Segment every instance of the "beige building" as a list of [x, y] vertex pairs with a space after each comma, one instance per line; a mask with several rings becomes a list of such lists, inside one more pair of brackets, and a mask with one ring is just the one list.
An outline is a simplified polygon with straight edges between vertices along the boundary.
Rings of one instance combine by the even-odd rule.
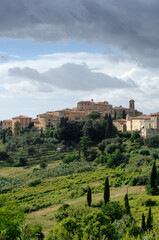
[[159, 130], [159, 112], [148, 115], [143, 115], [135, 117], [130, 117], [128, 114], [126, 120], [126, 125], [127, 131], [132, 131], [136, 130], [140, 131], [142, 137], [147, 137], [152, 135], [158, 132]]
[[56, 111], [55, 110], [55, 115], [60, 118], [65, 117], [66, 117], [70, 120], [77, 120], [84, 119], [88, 114], [88, 112], [86, 111], [80, 111], [76, 109], [71, 109], [67, 108], [62, 110]]
[[114, 120], [113, 123], [118, 130], [122, 132], [126, 132], [126, 119], [116, 119], [118, 120]]
[[53, 114], [52, 115], [49, 111], [49, 113], [46, 113], [37, 115], [37, 119], [39, 123], [38, 126], [39, 129], [43, 128], [45, 131], [48, 127], [49, 128], [52, 126], [56, 127], [60, 120], [61, 119], [57, 116]]

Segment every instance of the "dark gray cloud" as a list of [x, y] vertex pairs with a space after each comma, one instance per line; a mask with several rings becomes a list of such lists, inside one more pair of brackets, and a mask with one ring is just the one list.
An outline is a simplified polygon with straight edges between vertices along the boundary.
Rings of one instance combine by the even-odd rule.
[[48, 41], [52, 42], [76, 40], [83, 41], [90, 43], [95, 43], [113, 44], [128, 54], [134, 59], [144, 65], [155, 67], [159, 67], [158, 59], [159, 55], [159, 33], [158, 29], [159, 23], [159, 0], [149, 0], [126, 0], [113, 0], [109, 1], [101, 0], [43, 0], [0, 0], [0, 37], [21, 38], [32, 38], [36, 41]]
[[11, 76], [28, 79], [30, 81], [35, 82], [39, 82], [39, 84], [47, 83], [56, 88], [72, 90], [73, 91], [88, 91], [97, 89], [108, 88], [132, 88], [136, 87], [135, 83], [131, 79], [126, 82], [125, 82], [120, 79], [115, 77], [111, 77], [105, 74], [97, 72], [95, 72], [88, 68], [87, 65], [80, 65], [71, 63], [67, 63], [58, 68], [53, 68], [48, 70], [48, 71], [41, 73], [38, 71], [34, 69], [27, 67], [26, 67], [22, 69], [18, 67], [13, 68], [9, 69], [9, 75]]

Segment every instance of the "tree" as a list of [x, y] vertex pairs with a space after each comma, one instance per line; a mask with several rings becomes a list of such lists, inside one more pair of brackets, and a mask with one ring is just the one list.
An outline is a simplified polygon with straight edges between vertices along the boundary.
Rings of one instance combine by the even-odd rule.
[[107, 177], [105, 182], [104, 189], [104, 200], [105, 204], [109, 202], [110, 194], [110, 190], [108, 177]]
[[27, 159], [23, 157], [20, 157], [19, 160], [19, 165], [22, 166], [26, 166], [27, 164]]
[[152, 223], [153, 219], [151, 211], [151, 206], [149, 209], [147, 220], [147, 229], [150, 229], [148, 230], [152, 229]]
[[116, 110], [114, 114], [114, 119], [116, 119]]
[[87, 160], [88, 153], [88, 149], [90, 146], [91, 142], [89, 137], [87, 136], [83, 136], [82, 138], [81, 136], [80, 147], [82, 152], [83, 152], [85, 160], [86, 158]]
[[3, 128], [2, 135], [2, 143], [5, 144], [6, 140], [6, 134], [4, 129]]
[[128, 214], [130, 214], [130, 207], [128, 198], [128, 194], [125, 194], [124, 200], [126, 212]]
[[87, 116], [88, 119], [91, 119], [95, 120], [101, 118], [101, 114], [98, 112], [96, 111], [94, 111], [89, 114]]
[[154, 162], [151, 173], [150, 178], [150, 187], [153, 192], [151, 192], [155, 194], [157, 191], [157, 174], [156, 167], [156, 163]]
[[43, 169], [45, 169], [47, 167], [47, 163], [45, 162], [41, 162], [40, 164], [40, 168]]
[[143, 212], [142, 217], [142, 222], [141, 227], [143, 232], [147, 231], [146, 230], [145, 216]]
[[14, 133], [15, 135], [19, 135], [20, 133], [20, 122], [18, 121], [17, 120], [14, 124]]
[[88, 186], [87, 195], [87, 201], [89, 208], [91, 206], [92, 198], [91, 192], [91, 188], [89, 187]]
[[105, 138], [106, 137], [107, 138], [111, 138], [113, 135], [113, 125], [111, 116], [110, 113], [106, 121]]
[[125, 119], [126, 119], [126, 115], [125, 108], [122, 112], [122, 118]]

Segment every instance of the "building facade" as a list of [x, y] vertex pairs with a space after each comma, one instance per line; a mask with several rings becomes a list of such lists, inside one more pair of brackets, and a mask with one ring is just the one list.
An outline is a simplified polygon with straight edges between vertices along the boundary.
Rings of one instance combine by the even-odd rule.
[[26, 117], [28, 116], [19, 115], [21, 116], [13, 117], [12, 120], [12, 133], [14, 133], [14, 125], [16, 121], [17, 123], [17, 120], [20, 124], [20, 130], [25, 129], [23, 128], [29, 127], [27, 126], [31, 123], [32, 119], [31, 117]]

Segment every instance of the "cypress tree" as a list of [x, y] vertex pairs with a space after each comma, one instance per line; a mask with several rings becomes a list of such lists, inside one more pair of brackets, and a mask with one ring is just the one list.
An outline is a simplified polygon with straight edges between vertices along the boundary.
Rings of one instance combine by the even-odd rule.
[[126, 213], [129, 214], [130, 214], [130, 207], [128, 198], [128, 194], [125, 194], [124, 200], [125, 204]]
[[152, 229], [152, 223], [153, 219], [151, 211], [151, 206], [149, 209], [147, 220], [147, 229], [150, 229], [148, 230]]
[[6, 136], [5, 131], [3, 128], [2, 135], [2, 143], [5, 144], [6, 140]]
[[107, 177], [105, 182], [104, 191], [104, 200], [105, 204], [109, 202], [110, 194], [110, 190], [108, 177]]
[[142, 217], [142, 222], [141, 227], [143, 232], [147, 231], [146, 230], [145, 216], [143, 212]]
[[91, 206], [92, 198], [91, 192], [91, 188], [89, 187], [88, 186], [87, 195], [87, 201], [89, 208]]
[[111, 138], [113, 134], [113, 125], [111, 116], [109, 113], [108, 120], [109, 134], [109, 136], [107, 137]]
[[114, 119], [116, 119], [116, 110], [114, 114]]
[[124, 109], [122, 112], [122, 118], [125, 119], [126, 119], [126, 113]]
[[154, 162], [151, 173], [150, 178], [150, 185], [151, 189], [156, 191], [157, 189], [157, 182], [156, 184], [157, 176], [156, 163]]

